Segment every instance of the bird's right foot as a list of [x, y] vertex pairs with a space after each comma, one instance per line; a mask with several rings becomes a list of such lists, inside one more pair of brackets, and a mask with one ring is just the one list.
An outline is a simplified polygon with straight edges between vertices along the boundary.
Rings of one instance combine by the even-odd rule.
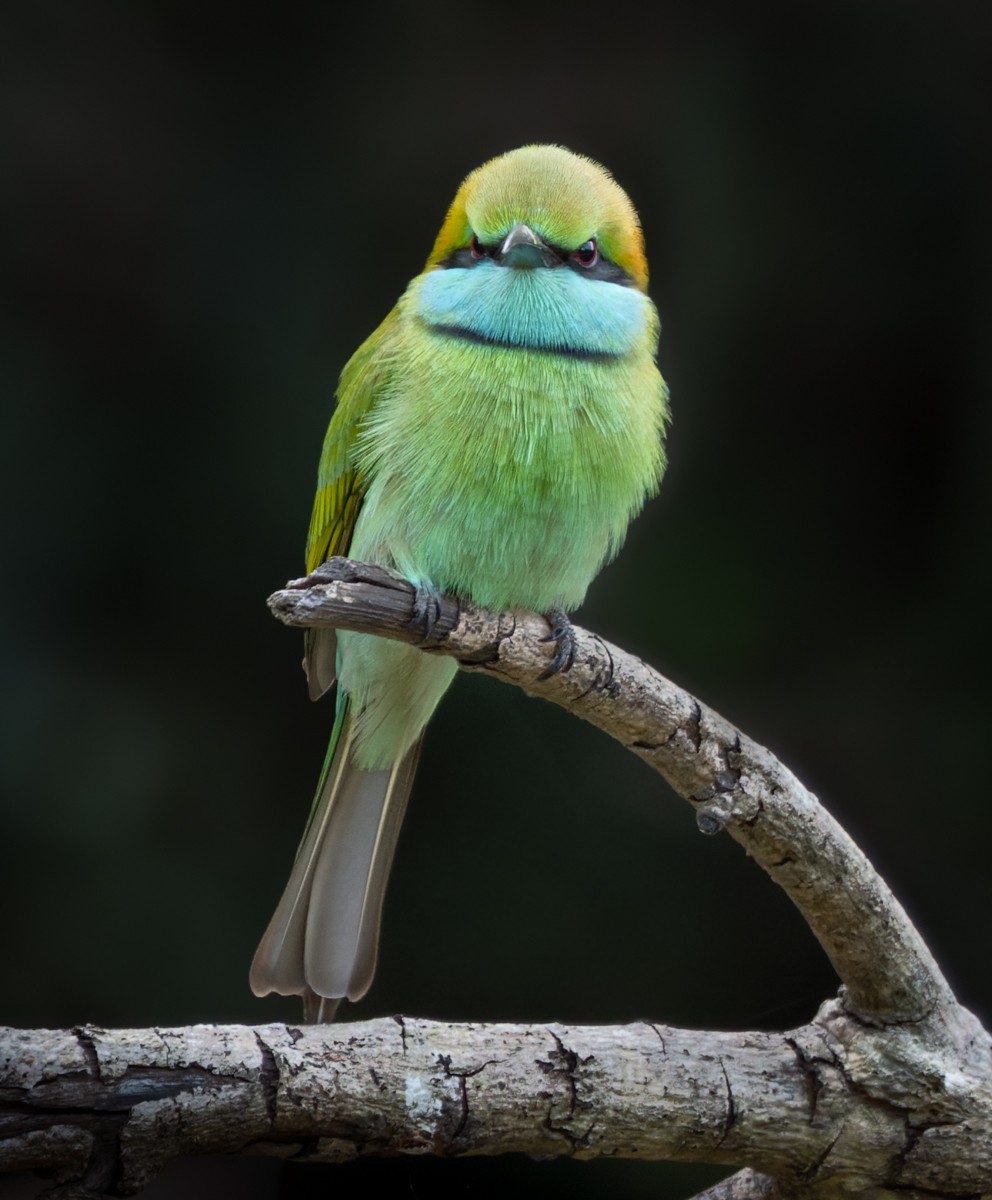
[[573, 663], [576, 650], [576, 640], [574, 628], [564, 610], [555, 607], [545, 615], [551, 627], [551, 634], [542, 641], [556, 644], [556, 651], [547, 669], [537, 677], [541, 682], [560, 672], [569, 670]]
[[421, 630], [423, 642], [429, 640], [440, 616], [441, 608], [441, 598], [440, 594], [430, 581], [419, 581], [416, 586], [414, 605], [414, 613], [409, 622], [409, 628]]

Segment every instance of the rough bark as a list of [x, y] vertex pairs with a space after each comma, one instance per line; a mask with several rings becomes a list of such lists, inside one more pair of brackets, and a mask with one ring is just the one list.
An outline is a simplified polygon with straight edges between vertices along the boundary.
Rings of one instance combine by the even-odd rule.
[[976, 1019], [958, 1004], [923, 941], [887, 887], [848, 836], [782, 764], [701, 703], [617, 647], [577, 628], [572, 669], [544, 680], [551, 654], [546, 621], [533, 614], [494, 614], [442, 597], [428, 629], [413, 587], [376, 568], [338, 559], [269, 599], [276, 616], [293, 625], [329, 625], [399, 638], [545, 697], [604, 729], [656, 769], [693, 805], [704, 832], [728, 831], [794, 900], [836, 968], [844, 986], [809, 1025], [785, 1034], [696, 1032], [651, 1025], [589, 1028], [447, 1024], [397, 1019], [328, 1027], [198, 1027], [176, 1030], [0, 1031], [0, 1170], [50, 1169], [65, 1185], [64, 1195], [133, 1194], [175, 1156], [209, 1152], [264, 1153], [331, 1161], [382, 1153], [489, 1154], [517, 1151], [589, 1158], [603, 1155], [734, 1164], [745, 1169], [706, 1194], [707, 1200], [833, 1195], [973, 1197], [992, 1193], [992, 1041]]
[[701, 1161], [752, 1167], [729, 1195], [778, 1195], [977, 1195], [992, 1189], [989, 1082], [968, 1059], [937, 1053], [924, 1037], [892, 1028], [867, 1030], [830, 1001], [812, 1024], [785, 1034], [699, 1032], [645, 1024], [605, 1027], [444, 1024], [420, 1020], [386, 1019], [333, 1026], [197, 1027], [142, 1030], [2, 1031], [0, 1170], [46, 1169], [81, 1194], [132, 1194], [148, 1184], [172, 1157], [208, 1153], [260, 1153], [334, 1163], [365, 1155], [427, 1152], [446, 1156], [506, 1153]]

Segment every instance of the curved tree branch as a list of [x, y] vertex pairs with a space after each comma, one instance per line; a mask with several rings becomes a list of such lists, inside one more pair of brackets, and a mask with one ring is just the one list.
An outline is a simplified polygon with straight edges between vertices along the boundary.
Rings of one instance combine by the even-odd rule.
[[438, 619], [427, 637], [414, 620], [414, 587], [382, 570], [338, 558], [269, 598], [270, 609], [285, 623], [298, 626], [324, 625], [374, 633], [454, 656], [464, 669], [484, 672], [555, 703], [605, 731], [659, 772], [678, 794], [693, 804], [701, 830], [711, 834], [726, 829], [791, 897], [827, 953], [845, 987], [845, 1008], [865, 1023], [913, 1022], [924, 1018], [953, 1001], [952, 993], [918, 932], [861, 851], [807, 789], [772, 754], [740, 733], [733, 725], [636, 658], [576, 626], [576, 654], [571, 670], [542, 680], [553, 650], [546, 642], [548, 624], [536, 614], [494, 614], [470, 604], [442, 597]]
[[631, 656], [578, 628], [572, 669], [543, 680], [551, 653], [544, 619], [533, 614], [493, 614], [442, 596], [432, 628], [417, 627], [415, 589], [378, 568], [334, 558], [317, 572], [270, 597], [270, 607], [286, 624], [334, 626], [402, 639], [543, 696], [602, 728], [655, 768], [693, 805], [704, 832], [728, 831], [794, 900], [836, 968], [844, 986], [810, 1024], [786, 1034], [696, 1032], [646, 1024], [600, 1028], [449, 1024], [397, 1019], [298, 1029], [279, 1025], [106, 1032], [92, 1027], [63, 1032], [0, 1030], [0, 1170], [47, 1169], [66, 1184], [62, 1196], [127, 1195], [139, 1190], [174, 1156], [209, 1152], [262, 1153], [330, 1162], [376, 1153], [493, 1154], [507, 1152], [674, 1159], [733, 1164], [745, 1169], [704, 1195], [710, 1200], [850, 1195], [975, 1197], [992, 1193], [992, 1041], [976, 1019], [958, 1004], [921, 938], [862, 852], [781, 763], [707, 707]]

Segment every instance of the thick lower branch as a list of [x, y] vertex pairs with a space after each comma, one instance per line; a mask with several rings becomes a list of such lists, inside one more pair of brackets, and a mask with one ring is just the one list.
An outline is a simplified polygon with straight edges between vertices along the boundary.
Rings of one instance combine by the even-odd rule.
[[[371, 1154], [422, 1153], [450, 1156], [522, 1152], [539, 1155], [679, 1160], [744, 1166], [775, 1179], [779, 1195], [830, 1193], [841, 1182], [847, 1194], [883, 1195], [922, 1186], [975, 1193], [992, 1186], [988, 1154], [990, 1098], [987, 1083], [965, 1079], [957, 1094], [935, 1081], [928, 1095], [899, 1097], [912, 1068], [884, 1030], [857, 1034], [893, 1060], [872, 1080], [861, 1076], [859, 1062], [836, 1036], [838, 1024], [853, 1019], [829, 1012], [792, 1034], [700, 1032], [644, 1023], [618, 1027], [448, 1024], [401, 1018], [328, 1026], [193, 1027], [188, 1029], [36, 1031], [0, 1030], [0, 1170], [44, 1169], [95, 1193], [132, 1194], [145, 1186], [175, 1157], [209, 1153], [254, 1153], [336, 1163]], [[768, 1193], [768, 1181], [745, 1175], [737, 1184]]]

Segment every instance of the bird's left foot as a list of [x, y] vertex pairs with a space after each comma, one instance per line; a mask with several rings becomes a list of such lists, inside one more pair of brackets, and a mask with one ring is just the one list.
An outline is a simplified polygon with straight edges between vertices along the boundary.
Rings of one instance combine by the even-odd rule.
[[553, 608], [545, 615], [552, 629], [550, 635], [541, 641], [555, 644], [556, 648], [555, 653], [547, 669], [540, 674], [538, 679], [543, 681], [562, 671], [568, 671], [573, 664], [576, 648], [575, 631], [566, 613], [561, 608]]
[[417, 582], [414, 603], [414, 613], [409, 622], [409, 628], [422, 631], [422, 640], [427, 641], [431, 636], [440, 616], [441, 608], [441, 598], [440, 594], [430, 581]]

